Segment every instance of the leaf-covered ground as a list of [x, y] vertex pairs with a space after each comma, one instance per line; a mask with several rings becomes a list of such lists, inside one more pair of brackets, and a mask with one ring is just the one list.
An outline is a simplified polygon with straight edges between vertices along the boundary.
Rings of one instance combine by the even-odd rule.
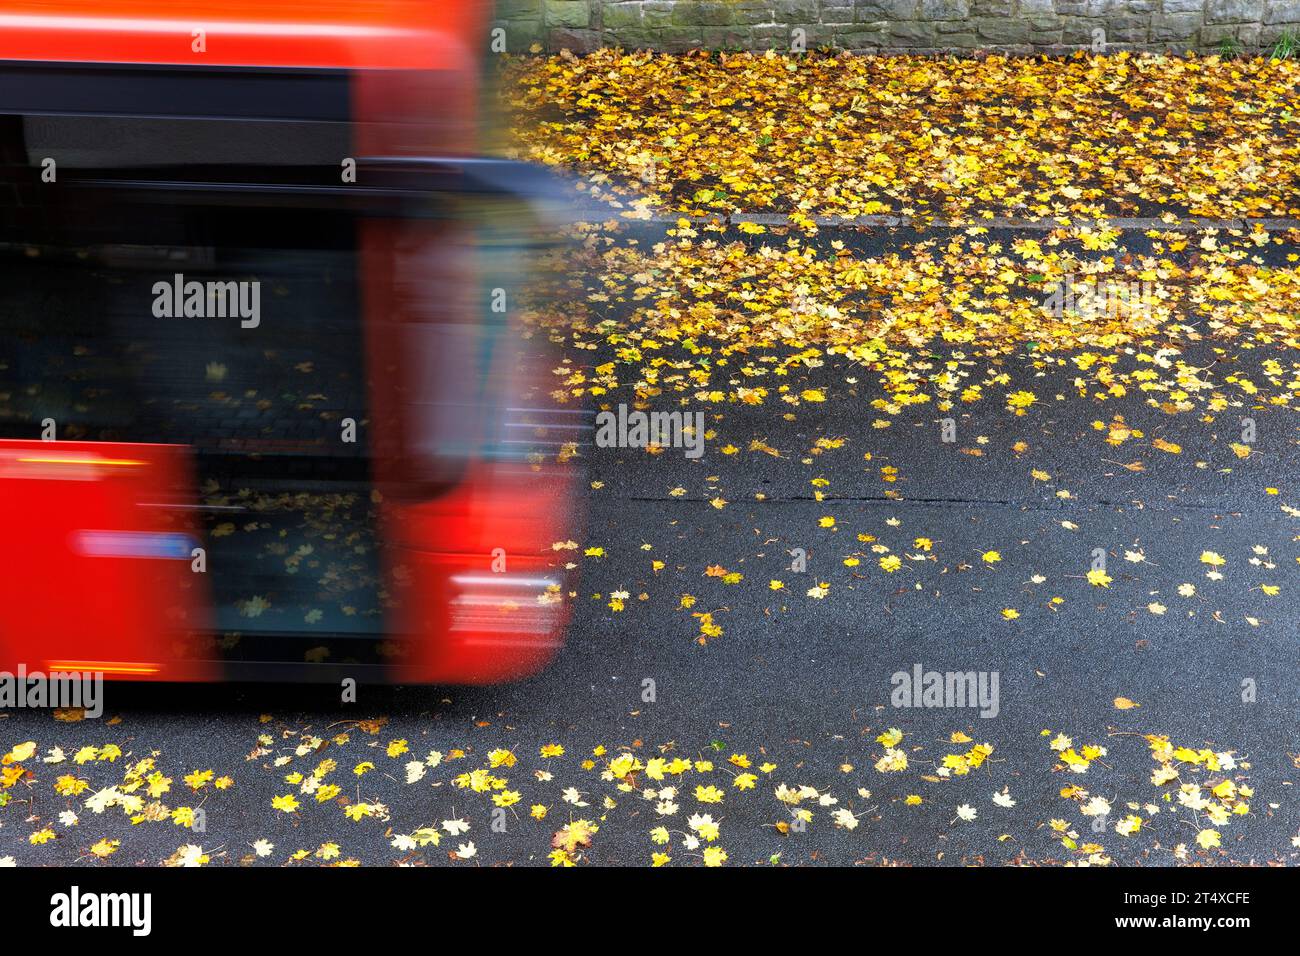
[[805, 225], [808, 217], [894, 213], [935, 217], [1095, 218], [1100, 215], [1286, 216], [1296, 213], [1295, 170], [1299, 155], [1296, 62], [1121, 54], [1060, 60], [993, 57], [967, 60], [897, 57], [694, 54], [678, 56], [603, 51], [584, 58], [566, 56], [518, 61], [512, 100], [530, 156], [551, 164], [583, 164], [597, 193], [639, 194], [634, 209], [712, 213], [778, 211]]
[[[672, 448], [575, 449], [590, 466], [590, 526], [553, 549], [579, 573], [570, 646], [550, 671], [510, 688], [386, 697], [382, 709], [197, 710], [169, 726], [167, 709], [125, 708], [119, 722], [62, 722], [20, 713], [4, 721], [0, 861], [287, 865], [404, 864], [1294, 864], [1300, 853], [1294, 706], [1297, 567], [1300, 232], [1285, 218], [1296, 213], [1298, 68], [1292, 63], [1126, 55], [1053, 61], [600, 53], [514, 61], [506, 90], [523, 154], [567, 170], [608, 211], [577, 227], [530, 287], [525, 318], [534, 336], [559, 348], [552, 396], [569, 407], [703, 411], [706, 454], [696, 462]], [[891, 707], [890, 676], [914, 665], [1001, 673], [1001, 714]], [[908, 225], [848, 227], [813, 218], [881, 214], [913, 216]], [[1257, 219], [1205, 228], [1188, 217]]]
[[1107, 864], [1115, 853], [1126, 863], [1229, 862], [1232, 844], [1280, 795], [1256, 792], [1250, 759], [1237, 752], [1154, 734], [1111, 734], [1093, 738], [1046, 728], [1031, 745], [1032, 760], [1013, 768], [995, 732], [977, 737], [955, 729], [944, 739], [919, 739], [883, 723], [876, 734], [822, 741], [839, 764], [811, 767], [805, 755], [729, 745], [727, 728], [694, 747], [675, 740], [567, 746], [554, 739], [525, 750], [490, 741], [518, 735], [485, 719], [457, 732], [462, 746], [430, 747], [426, 733], [444, 739], [447, 728], [425, 714], [419, 738], [396, 737], [386, 718], [340, 720], [316, 727], [264, 715], [246, 722], [247, 754], [224, 753], [208, 767], [131, 746], [132, 733], [116, 723], [81, 731], [51, 730], [52, 737], [107, 740], [70, 749], [26, 740], [5, 755], [5, 864], [287, 865], [577, 863], [838, 863], [957, 862]]

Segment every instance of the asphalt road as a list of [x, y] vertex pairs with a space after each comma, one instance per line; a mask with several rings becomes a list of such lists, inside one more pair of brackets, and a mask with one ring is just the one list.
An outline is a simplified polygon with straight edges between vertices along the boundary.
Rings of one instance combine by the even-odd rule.
[[[1238, 419], [1161, 414], [1136, 393], [1099, 402], [1074, 396], [1068, 369], [1038, 369], [1029, 360], [1007, 363], [1007, 392], [1026, 387], [1045, 399], [1017, 417], [995, 400], [955, 411], [956, 441], [942, 442], [935, 409], [916, 405], [873, 429], [874, 376], [843, 360], [790, 374], [791, 390], [822, 389], [826, 402], [725, 408], [701, 457], [589, 448], [588, 526], [574, 555], [581, 570], [568, 646], [541, 675], [494, 688], [362, 688], [357, 704], [339, 704], [333, 687], [111, 687], [106, 720], [65, 723], [42, 711], [0, 714], [0, 746], [62, 747], [63, 763], [28, 762], [37, 779], [16, 783], [0, 816], [0, 856], [24, 864], [158, 864], [193, 843], [215, 864], [546, 864], [561, 825], [586, 819], [599, 829], [571, 849], [580, 864], [699, 863], [708, 847], [724, 847], [728, 864], [1243, 863], [1297, 862], [1298, 802], [1297, 519], [1281, 507], [1300, 505], [1300, 433], [1289, 409], [1257, 409], [1258, 441], [1245, 461], [1231, 451]], [[164, 804], [204, 808], [204, 832], [84, 805], [97, 789], [123, 785], [127, 765], [147, 757], [172, 781]], [[891, 676], [917, 667], [998, 676], [996, 717], [967, 706], [893, 707]], [[1143, 448], [1109, 446], [1092, 423], [1118, 415], [1148, 437]], [[1161, 762], [1146, 735], [1162, 736], [1192, 759], [1174, 758], [1177, 780], [1152, 782]], [[341, 792], [319, 803], [300, 783], [326, 760], [337, 762], [318, 777]], [[455, 779], [478, 768], [508, 783], [481, 793]], [[80, 747], [117, 744], [121, 757], [73, 762]], [[398, 839], [454, 819], [470, 825], [443, 827], [437, 845]], [[65, 773], [89, 782], [80, 796], [59, 795], [52, 784]], [[692, 760], [694, 768], [662, 774], [646, 766], [653, 758]], [[1096, 548], [1105, 551], [1108, 587], [1088, 583]], [[688, 820], [706, 813], [721, 831], [712, 842]], [[102, 838], [121, 842], [103, 863], [88, 852]], [[521, 794], [494, 822], [493, 794]], [[793, 803], [777, 798], [780, 786], [815, 788]], [[702, 639], [699, 613], [709, 613], [722, 633]], [[182, 777], [211, 768], [214, 778], [192, 789]], [[1179, 455], [1151, 450], [1151, 436], [1181, 446]], [[1067, 770], [1062, 753], [1082, 754], [1086, 772]], [[601, 775], [621, 752], [636, 757], [611, 776]], [[300, 807], [274, 810], [272, 799], [294, 793]], [[792, 571], [793, 549], [806, 551], [806, 569]], [[1106, 814], [1083, 812], [1099, 796], [1110, 806]], [[372, 808], [351, 819], [342, 801]]]

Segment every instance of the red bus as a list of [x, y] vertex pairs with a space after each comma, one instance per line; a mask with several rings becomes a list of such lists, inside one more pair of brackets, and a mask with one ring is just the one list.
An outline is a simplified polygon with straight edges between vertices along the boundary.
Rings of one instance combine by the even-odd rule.
[[198, 0], [183, 7], [158, 0], [12, 0], [0, 10], [0, 533], [0, 671], [80, 671], [141, 680], [343, 679], [480, 684], [517, 678], [542, 666], [562, 643], [568, 600], [563, 542], [575, 537], [575, 455], [589, 425], [549, 399], [555, 357], [519, 328], [519, 285], [546, 238], [537, 213], [544, 182], [528, 167], [479, 158], [481, 79], [490, 45], [486, 10], [480, 3], [397, 0]]

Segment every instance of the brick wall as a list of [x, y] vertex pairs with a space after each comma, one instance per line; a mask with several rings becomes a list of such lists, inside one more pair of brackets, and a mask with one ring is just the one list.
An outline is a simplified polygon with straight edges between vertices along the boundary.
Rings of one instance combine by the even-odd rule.
[[519, 52], [538, 42], [548, 49], [581, 52], [607, 45], [678, 52], [690, 49], [793, 49], [801, 39], [809, 50], [828, 45], [853, 50], [964, 51], [988, 49], [1019, 53], [1062, 53], [1103, 43], [1106, 49], [1160, 49], [1217, 52], [1225, 47], [1249, 53], [1270, 48], [1285, 31], [1300, 37], [1300, 0], [497, 0], [496, 27], [504, 31], [505, 46]]

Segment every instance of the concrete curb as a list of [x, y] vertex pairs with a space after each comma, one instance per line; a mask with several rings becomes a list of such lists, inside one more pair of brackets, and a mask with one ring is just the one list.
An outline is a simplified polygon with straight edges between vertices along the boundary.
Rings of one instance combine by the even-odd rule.
[[[857, 217], [809, 217], [818, 228], [893, 228], [913, 226], [935, 229], [961, 229], [978, 226], [990, 229], [1043, 230], [1060, 228], [1064, 225], [1051, 217], [1036, 220], [1004, 218], [962, 220], [958, 222], [910, 216], [870, 215]], [[1193, 232], [1210, 229], [1223, 230], [1249, 230], [1257, 226], [1271, 233], [1300, 229], [1300, 218], [1238, 218], [1226, 219], [1190, 218], [1170, 224], [1156, 217], [1115, 217], [1101, 220], [1076, 220], [1072, 224], [1092, 224], [1128, 231], [1160, 230], [1182, 232]], [[584, 206], [576, 211], [573, 221], [594, 224], [612, 220], [672, 225], [685, 218], [693, 225], [705, 225], [720, 221], [733, 225], [744, 223], [768, 226], [791, 226], [789, 218], [783, 214], [736, 214], [728, 217], [671, 215], [656, 213], [644, 218], [624, 218], [622, 208]]]

